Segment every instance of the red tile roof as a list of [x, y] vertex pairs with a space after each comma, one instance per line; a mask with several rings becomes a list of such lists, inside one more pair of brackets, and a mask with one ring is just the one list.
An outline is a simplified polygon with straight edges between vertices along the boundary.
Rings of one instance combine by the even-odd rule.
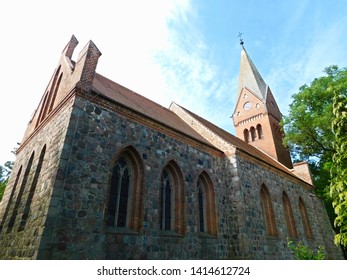
[[95, 76], [93, 82], [93, 90], [99, 94], [109, 99], [143, 115], [153, 120], [171, 128], [209, 146], [215, 148], [214, 146], [199, 134], [187, 124], [172, 111], [134, 92], [123, 86], [118, 84], [103, 76], [95, 72]]
[[[205, 144], [211, 147], [217, 148], [192, 128], [172, 111], [120, 85], [101, 75], [96, 73], [93, 82], [93, 90], [99, 94], [111, 100], [143, 115], [153, 120], [173, 129]], [[180, 106], [184, 110], [213, 132], [242, 151], [284, 172], [301, 180], [289, 169], [268, 155], [263, 152], [215, 125], [203, 118]]]

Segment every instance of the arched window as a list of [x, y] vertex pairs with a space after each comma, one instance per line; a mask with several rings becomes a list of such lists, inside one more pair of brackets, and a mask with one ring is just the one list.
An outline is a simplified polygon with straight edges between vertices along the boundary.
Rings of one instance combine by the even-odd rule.
[[110, 180], [110, 187], [106, 212], [106, 225], [112, 227], [129, 228], [138, 231], [142, 230], [143, 220], [143, 181], [142, 183], [143, 174], [142, 163], [136, 151], [132, 148], [127, 148], [118, 156], [113, 165], [112, 170], [112, 174]]
[[312, 239], [313, 237], [312, 229], [310, 223], [306, 207], [304, 202], [300, 196], [299, 201], [299, 207], [301, 216], [304, 229], [304, 230], [306, 237]]
[[287, 192], [283, 192], [282, 197], [282, 202], [285, 219], [287, 227], [288, 235], [291, 237], [297, 237], [298, 235], [296, 227], [293, 213], [291, 205], [289, 198], [286, 193]]
[[161, 176], [160, 197], [159, 222], [160, 230], [167, 230], [174, 231], [183, 235], [185, 230], [184, 223], [184, 199], [183, 182], [181, 173], [176, 163], [171, 160], [164, 169]]
[[[46, 117], [52, 110], [55, 100], [56, 96], [62, 77], [62, 73], [59, 75], [60, 70], [61, 69], [61, 65], [59, 65], [54, 74], [49, 91], [48, 88], [45, 94], [37, 120], [35, 127], [37, 127]], [[58, 74], [59, 76], [59, 78], [58, 79]]]
[[16, 190], [21, 173], [22, 169], [22, 166], [20, 166], [20, 168], [17, 174], [14, 184], [12, 188], [11, 193], [6, 206], [5, 212], [3, 214], [2, 220], [0, 226], [0, 233], [4, 225], [5, 221], [8, 215], [9, 209], [13, 199], [14, 194]]
[[8, 224], [7, 233], [11, 231], [14, 226], [19, 210], [19, 209], [24, 191], [25, 189], [31, 169], [35, 154], [33, 151], [29, 160], [26, 168], [24, 174], [23, 178], [16, 200], [11, 217]]
[[267, 233], [271, 236], [278, 236], [278, 232], [276, 224], [274, 211], [272, 202], [270, 194], [266, 186], [264, 184], [261, 186], [260, 195], [263, 212], [265, 223]]
[[52, 98], [50, 102], [49, 108], [49, 112], [52, 111], [54, 104], [57, 94], [62, 78], [63, 74], [62, 72], [59, 76], [57, 83], [54, 88], [55, 89], [51, 88], [53, 89]]
[[254, 127], [253, 126], [250, 128], [251, 140], [253, 143], [256, 139], [256, 132]]
[[199, 230], [201, 232], [207, 233], [213, 235], [217, 235], [217, 221], [215, 203], [215, 198], [214, 191], [211, 179], [209, 177], [205, 171], [199, 177], [197, 182], [198, 196]]
[[249, 141], [249, 133], [248, 129], [244, 129], [244, 133], [243, 131], [244, 135], [244, 139], [247, 144]]
[[264, 137], [263, 134], [262, 126], [259, 124], [256, 126], [258, 137], [258, 139], [262, 139]]
[[44, 145], [39, 158], [38, 164], [36, 168], [35, 174], [31, 185], [25, 206], [22, 216], [18, 231], [20, 231], [24, 230], [27, 221], [28, 215], [29, 217], [33, 196], [34, 196], [37, 184], [40, 174], [41, 171], [44, 158], [46, 149], [46, 145]]
[[173, 183], [173, 179], [171, 174], [169, 170], [164, 170], [162, 174], [161, 183], [161, 209], [160, 228], [163, 230], [171, 230], [173, 226], [172, 225], [172, 216], [173, 208], [172, 210], [173, 204], [173, 191], [172, 187]]
[[47, 91], [44, 96], [44, 97], [41, 108], [35, 127], [36, 127], [41, 123], [45, 116], [45, 112], [47, 107], [47, 102], [49, 95], [49, 91]]

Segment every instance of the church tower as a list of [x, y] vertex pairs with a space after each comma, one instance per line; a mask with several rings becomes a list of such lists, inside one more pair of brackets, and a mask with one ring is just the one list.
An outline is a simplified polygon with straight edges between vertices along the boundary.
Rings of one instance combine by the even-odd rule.
[[233, 116], [234, 125], [236, 129], [236, 136], [261, 150], [292, 170], [293, 167], [289, 151], [283, 144], [283, 134], [281, 130], [280, 123], [282, 116], [280, 111], [269, 86], [265, 82], [258, 71], [241, 43], [242, 47], [241, 54], [239, 79], [238, 84], [238, 97]]

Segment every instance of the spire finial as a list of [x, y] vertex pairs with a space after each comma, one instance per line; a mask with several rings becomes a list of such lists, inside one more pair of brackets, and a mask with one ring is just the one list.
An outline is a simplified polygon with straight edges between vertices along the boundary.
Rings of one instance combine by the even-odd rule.
[[242, 37], [243, 33], [239, 32], [238, 37], [240, 41], [240, 44], [243, 48], [244, 42]]

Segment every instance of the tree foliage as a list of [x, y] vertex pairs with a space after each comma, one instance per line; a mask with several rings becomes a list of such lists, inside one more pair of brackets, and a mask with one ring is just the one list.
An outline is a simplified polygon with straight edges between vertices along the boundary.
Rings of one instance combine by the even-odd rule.
[[332, 164], [332, 157], [336, 149], [333, 144], [334, 140], [334, 134], [331, 129], [331, 125], [333, 117], [333, 101], [334, 93], [333, 89], [340, 88], [347, 89], [346, 81], [347, 73], [347, 68], [340, 69], [336, 66], [331, 66], [324, 69], [325, 76], [314, 79], [310, 85], [304, 85], [300, 87], [299, 92], [292, 96], [293, 101], [290, 105], [289, 115], [283, 118], [283, 124], [285, 132], [284, 144], [290, 147], [294, 161], [296, 162], [306, 160], [310, 165], [313, 179], [318, 195], [328, 200], [330, 199], [329, 190], [330, 171]]
[[12, 170], [13, 164], [13, 162], [12, 161], [8, 161], [3, 165], [5, 166], [0, 165], [0, 200], [1, 200], [5, 190], [8, 180]]
[[288, 240], [288, 245], [289, 249], [293, 252], [295, 259], [300, 260], [324, 260], [325, 258], [324, 249], [321, 245], [315, 250], [308, 248], [310, 247], [305, 246], [300, 243], [294, 244], [294, 242], [290, 240]]
[[335, 243], [343, 246], [347, 249], [347, 88], [347, 74], [344, 84], [334, 88], [333, 114], [332, 129], [335, 137], [334, 146], [335, 152], [333, 156], [333, 164], [331, 170], [332, 178], [330, 188], [330, 194], [332, 198], [334, 210], [336, 215], [334, 223], [339, 232], [335, 235]]
[[[336, 149], [334, 142], [335, 136], [331, 128], [333, 117], [333, 105], [334, 93], [339, 92], [346, 92], [347, 88], [347, 68], [340, 69], [336, 66], [331, 66], [324, 69], [325, 75], [313, 80], [311, 84], [300, 87], [299, 92], [293, 95], [288, 116], [284, 116], [282, 123], [285, 133], [284, 144], [289, 146], [294, 162], [305, 161], [309, 163], [316, 194], [323, 198], [330, 220], [333, 225], [337, 226], [338, 222], [335, 221], [336, 215], [333, 206], [333, 198], [330, 191], [331, 171], [334, 164], [332, 159]], [[335, 228], [336, 232], [339, 229]]]

